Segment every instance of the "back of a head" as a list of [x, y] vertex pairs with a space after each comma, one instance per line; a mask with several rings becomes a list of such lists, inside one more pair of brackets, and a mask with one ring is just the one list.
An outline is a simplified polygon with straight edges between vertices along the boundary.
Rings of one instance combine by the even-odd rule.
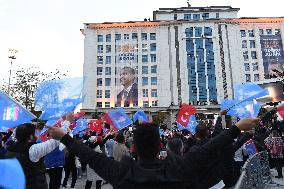
[[134, 132], [134, 144], [135, 144], [138, 156], [143, 159], [155, 159], [157, 156], [160, 150], [161, 144], [159, 132], [158, 128], [155, 125], [151, 124], [143, 124], [145, 125], [138, 126]]
[[176, 137], [174, 138], [173, 138], [169, 140], [168, 141], [167, 146], [170, 151], [177, 155], [182, 155], [183, 149], [183, 143], [181, 139], [181, 138]]
[[275, 130], [273, 130], [272, 133], [272, 137], [279, 137], [280, 136], [278, 132]]
[[26, 124], [19, 125], [16, 129], [16, 136], [15, 136], [18, 142], [27, 142], [29, 140], [31, 135], [34, 136], [35, 134], [35, 127], [34, 125], [29, 123], [24, 123]]
[[195, 135], [197, 137], [195, 138], [204, 139], [208, 137], [208, 131], [207, 127], [203, 124], [199, 124], [198, 126], [197, 124], [196, 131]]
[[123, 144], [125, 139], [124, 135], [122, 133], [118, 133], [116, 137], [116, 141], [121, 144]]

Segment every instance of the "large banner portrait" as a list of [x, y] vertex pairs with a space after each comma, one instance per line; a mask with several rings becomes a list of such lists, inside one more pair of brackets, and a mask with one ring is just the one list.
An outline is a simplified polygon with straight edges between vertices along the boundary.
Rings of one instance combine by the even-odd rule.
[[116, 92], [117, 97], [116, 100], [116, 106], [119, 107], [133, 107], [138, 106], [138, 82], [137, 75], [138, 71], [137, 48], [137, 42], [135, 43], [130, 42], [132, 41], [127, 41], [116, 45]]
[[266, 79], [273, 78], [281, 76], [283, 76], [284, 70], [284, 57], [282, 41], [280, 33], [276, 35], [262, 35], [261, 34], [260, 39], [262, 54], [264, 69], [265, 77]]

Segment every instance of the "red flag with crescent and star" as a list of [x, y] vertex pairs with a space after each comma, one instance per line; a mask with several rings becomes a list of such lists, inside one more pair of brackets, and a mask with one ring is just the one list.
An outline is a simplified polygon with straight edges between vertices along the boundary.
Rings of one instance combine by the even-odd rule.
[[190, 119], [190, 116], [196, 113], [196, 108], [191, 105], [187, 104], [183, 104], [180, 109], [177, 116], [176, 121], [178, 123], [184, 127], [187, 127], [188, 124]]
[[99, 133], [101, 133], [103, 129], [103, 124], [102, 126], [103, 122], [102, 120], [89, 120], [89, 129], [93, 131], [95, 131]]

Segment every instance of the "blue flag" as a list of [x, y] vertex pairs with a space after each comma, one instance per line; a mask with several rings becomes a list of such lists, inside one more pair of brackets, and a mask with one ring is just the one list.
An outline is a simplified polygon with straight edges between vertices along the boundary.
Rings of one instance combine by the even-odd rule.
[[85, 119], [80, 119], [76, 121], [76, 127], [72, 130], [72, 134], [75, 135], [87, 129], [88, 127], [88, 121]]
[[237, 84], [234, 88], [234, 92], [235, 98], [236, 100], [245, 101], [250, 101], [254, 99], [269, 95], [269, 92], [258, 85], [253, 83], [248, 83], [246, 84]]
[[129, 116], [128, 116], [122, 108], [120, 108], [115, 110], [114, 110], [108, 113], [108, 115], [114, 125], [114, 127], [118, 130], [120, 130], [127, 127], [133, 123]]
[[1, 172], [0, 181], [0, 188], [11, 189], [24, 189], [25, 187], [25, 176], [22, 168], [19, 162], [16, 158], [12, 158], [14, 159], [4, 159], [0, 160], [0, 168]]
[[31, 121], [32, 120], [36, 118], [36, 116], [31, 113], [27, 110], [25, 108], [10, 97], [4, 92], [0, 90], [0, 131], [6, 132], [9, 128], [13, 128], [21, 124], [26, 123], [30, 123]]
[[148, 123], [149, 121], [148, 115], [142, 110], [143, 111], [137, 111], [133, 116], [133, 120], [134, 122], [139, 121], [140, 122], [144, 122]]
[[35, 95], [35, 110], [39, 111], [43, 111], [42, 116], [41, 114], [40, 119], [44, 120], [48, 120], [57, 119], [61, 117], [74, 110], [78, 104], [80, 104], [83, 100], [81, 96], [82, 89], [83, 85], [83, 76], [78, 78], [73, 78], [57, 80], [52, 80], [43, 82], [37, 89]]
[[196, 132], [196, 128], [197, 124], [196, 117], [195, 115], [191, 115], [188, 123], [187, 127], [183, 127], [182, 125], [177, 122], [177, 126], [179, 130], [183, 130], [185, 129], [189, 131], [194, 135]]

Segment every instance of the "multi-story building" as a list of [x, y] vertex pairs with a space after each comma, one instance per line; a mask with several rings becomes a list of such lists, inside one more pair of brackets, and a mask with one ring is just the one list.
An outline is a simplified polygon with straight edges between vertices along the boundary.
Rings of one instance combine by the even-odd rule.
[[[82, 31], [85, 36], [85, 50], [84, 73], [86, 79], [84, 90], [86, 97], [83, 108], [90, 111], [95, 109], [101, 111], [120, 106], [126, 107], [130, 111], [142, 107], [154, 112], [163, 110], [171, 112], [178, 109], [180, 104], [189, 102], [197, 106], [201, 112], [209, 109], [213, 112], [218, 110], [218, 103], [227, 98], [233, 98], [233, 89], [235, 84], [249, 82], [265, 83], [274, 81], [279, 78], [271, 78], [274, 69], [283, 74], [283, 46], [282, 37], [284, 33], [284, 18], [237, 18], [238, 9], [227, 6], [195, 7], [190, 6], [179, 8], [162, 8], [153, 12], [153, 21], [113, 23], [87, 23]], [[125, 76], [131, 77], [130, 81], [125, 80]]]

